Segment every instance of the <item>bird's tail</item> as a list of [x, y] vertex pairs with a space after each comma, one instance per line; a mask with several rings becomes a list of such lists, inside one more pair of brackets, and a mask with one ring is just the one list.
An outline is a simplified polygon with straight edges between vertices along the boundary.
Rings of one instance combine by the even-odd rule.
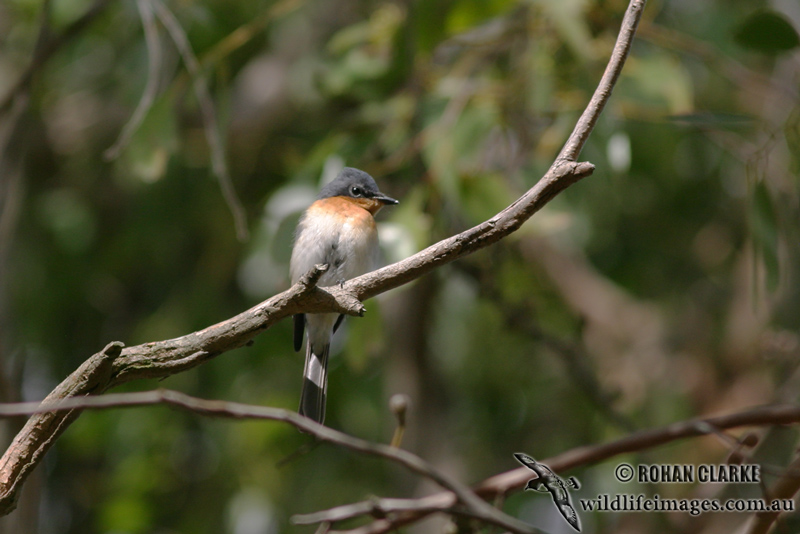
[[327, 390], [327, 369], [330, 344], [326, 343], [321, 347], [316, 347], [317, 351], [312, 350], [312, 342], [307, 343], [304, 371], [304, 378], [301, 395], [299, 413], [322, 424], [324, 420]]

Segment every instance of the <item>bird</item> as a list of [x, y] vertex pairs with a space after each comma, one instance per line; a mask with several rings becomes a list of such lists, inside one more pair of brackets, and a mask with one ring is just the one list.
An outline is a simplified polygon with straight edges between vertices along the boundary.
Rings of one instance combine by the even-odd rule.
[[576, 478], [572, 477], [566, 482], [552, 471], [549, 467], [522, 453], [514, 453], [515, 458], [523, 465], [536, 473], [538, 477], [527, 482], [525, 490], [533, 490], [541, 492], [548, 492], [558, 510], [564, 518], [578, 533], [581, 529], [580, 520], [570, 498], [568, 487], [579, 490], [580, 484]]
[[[367, 172], [351, 167], [344, 167], [334, 180], [322, 188], [317, 198], [302, 215], [297, 227], [290, 263], [290, 274], [293, 285], [318, 263], [329, 266], [316, 283], [322, 287], [338, 284], [375, 269], [379, 260], [378, 234], [374, 217], [383, 206], [398, 204], [398, 200], [390, 197], [380, 191], [375, 181]], [[302, 347], [304, 330], [308, 332], [299, 413], [321, 424], [324, 422], [327, 391], [327, 369], [332, 335], [340, 326], [345, 316], [335, 313], [311, 313], [294, 315], [294, 349], [299, 352]]]

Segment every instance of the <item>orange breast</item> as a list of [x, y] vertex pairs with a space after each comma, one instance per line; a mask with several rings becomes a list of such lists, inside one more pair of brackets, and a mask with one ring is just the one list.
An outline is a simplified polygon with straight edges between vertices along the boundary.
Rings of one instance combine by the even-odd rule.
[[339, 197], [364, 209], [374, 216], [384, 205], [382, 202], [373, 199], [363, 198]]
[[349, 219], [355, 219], [354, 223], [374, 228], [375, 224], [373, 217], [382, 206], [381, 202], [372, 199], [338, 196], [318, 200], [309, 208], [309, 212], [316, 211], [323, 211], [328, 215], [334, 215], [339, 217], [344, 220]]

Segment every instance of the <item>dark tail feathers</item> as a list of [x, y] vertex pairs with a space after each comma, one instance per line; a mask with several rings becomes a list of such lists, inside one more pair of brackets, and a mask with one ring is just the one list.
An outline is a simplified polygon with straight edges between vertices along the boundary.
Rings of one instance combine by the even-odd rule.
[[324, 420], [327, 390], [327, 373], [328, 357], [330, 345], [326, 343], [316, 355], [312, 350], [311, 343], [307, 342], [306, 357], [304, 369], [304, 374], [299, 413], [322, 424]]

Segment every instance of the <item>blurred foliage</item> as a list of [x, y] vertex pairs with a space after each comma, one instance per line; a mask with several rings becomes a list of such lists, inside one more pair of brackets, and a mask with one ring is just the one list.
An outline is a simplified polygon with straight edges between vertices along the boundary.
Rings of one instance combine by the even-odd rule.
[[[23, 160], [22, 172], [0, 176], [2, 183], [0, 369], [3, 400], [42, 398], [83, 360], [113, 339], [129, 345], [178, 336], [223, 320], [287, 287], [293, 228], [320, 185], [346, 164], [365, 169], [401, 204], [379, 215], [386, 260], [395, 261], [492, 216], [532, 186], [552, 162], [601, 76], [626, 4], [621, 0], [448, 0], [443, 2], [206, 0], [169, 2], [205, 71], [221, 123], [234, 186], [250, 220], [250, 241], [237, 242], [231, 214], [213, 174], [193, 82], [162, 26], [158, 98], [118, 159], [102, 158], [129, 119], [146, 85], [149, 58], [135, 2], [109, 2], [98, 19], [61, 46], [34, 74], [27, 111], [15, 125], [6, 107], [2, 121], [15, 127], [10, 149]], [[412, 398], [405, 446], [468, 483], [517, 466], [511, 454], [520, 450], [539, 458], [690, 417], [798, 398], [800, 234], [800, 104], [797, 31], [800, 15], [792, 3], [672, 1], [651, 1], [619, 85], [581, 157], [597, 165], [596, 173], [559, 196], [511, 238], [367, 303], [368, 317], [346, 321], [332, 361], [327, 425], [372, 440], [388, 442], [394, 427], [387, 399], [400, 391]], [[19, 511], [0, 521], [0, 531], [55, 533], [231, 532], [237, 534], [290, 531], [289, 517], [378, 495], [408, 496], [432, 490], [396, 466], [323, 445], [280, 464], [308, 442], [305, 435], [278, 423], [217, 421], [159, 408], [86, 413], [64, 434], [24, 491]], [[173, 388], [195, 395], [296, 409], [303, 359], [291, 350], [291, 326], [287, 321], [260, 336], [255, 344], [163, 381], [133, 383], [121, 389]], [[8, 0], [0, 4], [0, 95], [6, 95], [29, 63], [42, 25], [42, 2]], [[744, 515], [583, 514], [584, 532], [692, 532], [744, 522]], [[628, 462], [721, 463], [727, 454], [720, 442], [708, 437], [624, 458]], [[538, 526], [561, 524], [549, 502], [528, 493], [508, 497], [506, 510]], [[764, 465], [783, 466], [797, 444], [794, 429], [767, 432], [755, 454]], [[575, 472], [585, 486], [578, 496], [636, 490], [613, 481], [613, 460]], [[59, 34], [92, 5], [87, 1], [49, 1], [51, 33]], [[689, 497], [726, 489], [683, 485], [640, 490]]]

